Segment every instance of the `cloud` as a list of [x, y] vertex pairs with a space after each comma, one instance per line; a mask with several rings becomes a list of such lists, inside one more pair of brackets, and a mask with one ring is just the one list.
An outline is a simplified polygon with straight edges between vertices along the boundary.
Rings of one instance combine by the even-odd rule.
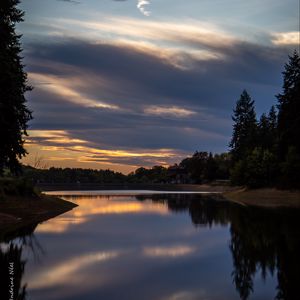
[[144, 0], [138, 0], [137, 7], [141, 12], [144, 15], [148, 17], [148, 15], [149, 17], [151, 13], [147, 8], [147, 6], [150, 5], [150, 1]]
[[194, 111], [183, 108], [176, 106], [164, 107], [166, 106], [150, 106], [144, 109], [144, 111], [145, 113], [150, 115], [167, 116], [183, 117], [188, 117], [197, 113]]
[[[67, 164], [81, 163], [87, 166], [94, 165], [94, 168], [107, 168], [108, 165], [114, 169], [121, 166], [129, 172], [142, 165], [146, 166], [161, 165], [168, 165], [173, 163], [179, 159], [185, 157], [188, 153], [181, 153], [173, 149], [147, 149], [143, 148], [131, 150], [111, 149], [91, 141], [90, 138], [86, 140], [72, 137], [73, 135], [78, 136], [78, 133], [59, 130], [30, 130], [26, 144], [26, 148], [30, 151], [30, 155], [23, 160], [27, 163], [33, 162], [37, 155], [44, 158], [42, 163], [45, 165], [56, 163], [55, 166], [61, 166]], [[81, 134], [84, 135], [84, 130]]]
[[74, 0], [57, 0], [55, 1], [65, 2], [73, 4], [80, 4], [81, 2]]
[[81, 2], [74, 0], [57, 0], [55, 1], [66, 2], [74, 4], [80, 4]]
[[41, 74], [37, 73], [33, 73], [29, 72], [29, 78], [33, 83], [34, 85], [38, 85], [40, 89], [50, 92], [57, 95], [66, 101], [68, 101], [84, 106], [92, 108], [104, 109], [117, 110], [121, 108], [118, 106], [106, 103], [97, 99], [93, 99], [85, 95], [78, 92], [74, 89], [74, 85], [76, 85], [76, 81], [72, 80], [67, 80], [51, 75]]
[[[177, 48], [181, 45], [186, 52], [192, 48], [199, 48], [199, 46], [209, 46], [211, 54], [213, 49], [217, 50], [219, 46], [230, 46], [236, 39], [218, 27], [209, 23], [195, 21], [184, 24], [169, 21], [161, 22], [146, 20], [135, 19], [126, 17], [101, 16], [101, 22], [94, 20], [84, 21], [64, 18], [56, 20], [56, 26], [60, 26], [63, 33], [75, 37], [81, 34], [85, 38], [88, 31], [90, 37], [103, 41], [103, 34], [105, 34], [105, 40], [109, 41], [109, 33], [112, 41], [117, 42], [121, 39], [122, 40], [138, 42], [142, 41], [145, 42], [164, 42], [166, 47], [173, 47]], [[73, 31], [76, 27], [76, 32]]]
[[[118, 169], [127, 172], [138, 166], [149, 166], [157, 164], [171, 164], [198, 149], [219, 152], [227, 150], [227, 145], [232, 129], [231, 118], [232, 109], [241, 91], [246, 88], [255, 100], [258, 113], [266, 110], [277, 100], [272, 96], [280, 92], [282, 68], [290, 49], [289, 45], [277, 44], [262, 45], [233, 38], [213, 27], [196, 24], [184, 25], [165, 22], [162, 27], [153, 22], [127, 19], [105, 18], [102, 23], [69, 21], [62, 22], [63, 26], [74, 27], [96, 34], [83, 38], [79, 33], [77, 39], [69, 35], [62, 37], [55, 36], [51, 42], [35, 41], [26, 45], [25, 61], [31, 82], [36, 88], [28, 95], [30, 107], [35, 113], [36, 117], [31, 123], [31, 130], [63, 130], [67, 132], [69, 142], [62, 146], [61, 142], [67, 139], [63, 135], [51, 140], [34, 137], [29, 145], [34, 153], [38, 151], [47, 152], [52, 164], [58, 166], [67, 165]], [[166, 156], [162, 149], [169, 149], [172, 155]], [[120, 36], [111, 40], [110, 36], [119, 32]], [[58, 159], [54, 162], [57, 157], [66, 157], [66, 162]], [[118, 149], [123, 155], [113, 155]], [[140, 38], [144, 33], [145, 37], [141, 43]], [[99, 153], [91, 149], [101, 149]]]
[[271, 36], [273, 36], [272, 42], [276, 45], [284, 45], [282, 46], [289, 45], [294, 45], [295, 47], [299, 47], [300, 39], [300, 32], [298, 31], [292, 31], [294, 32], [289, 32], [275, 33]]

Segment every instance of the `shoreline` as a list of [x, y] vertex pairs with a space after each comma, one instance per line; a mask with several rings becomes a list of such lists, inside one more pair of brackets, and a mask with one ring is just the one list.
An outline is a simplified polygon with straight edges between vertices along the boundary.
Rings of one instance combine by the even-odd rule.
[[48, 196], [44, 194], [38, 197], [31, 197], [9, 196], [6, 197], [5, 200], [0, 201], [0, 241], [5, 240], [7, 236], [27, 226], [36, 225], [49, 219], [53, 218], [70, 210], [76, 207], [77, 205], [71, 202], [52, 196]]
[[239, 204], [245, 206], [254, 206], [258, 207], [278, 209], [283, 208], [300, 208], [300, 190], [292, 190], [294, 191], [286, 190], [280, 190], [273, 188], [247, 189], [243, 188], [234, 190], [221, 193], [225, 200]]

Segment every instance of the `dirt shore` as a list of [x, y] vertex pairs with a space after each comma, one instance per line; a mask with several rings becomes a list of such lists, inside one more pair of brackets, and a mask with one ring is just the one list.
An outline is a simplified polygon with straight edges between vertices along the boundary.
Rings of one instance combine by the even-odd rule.
[[235, 202], [247, 206], [256, 206], [274, 208], [286, 207], [295, 208], [300, 208], [300, 190], [294, 191], [282, 190], [267, 188], [262, 189], [255, 189], [251, 190], [247, 189], [239, 189], [234, 191], [230, 191], [222, 193], [223, 197], [229, 201]]
[[2, 240], [5, 236], [11, 232], [16, 231], [24, 227], [32, 224], [36, 224], [47, 220], [70, 210], [78, 205], [55, 197], [43, 195], [37, 198], [12, 197], [8, 197], [4, 200], [0, 200], [0, 240]]

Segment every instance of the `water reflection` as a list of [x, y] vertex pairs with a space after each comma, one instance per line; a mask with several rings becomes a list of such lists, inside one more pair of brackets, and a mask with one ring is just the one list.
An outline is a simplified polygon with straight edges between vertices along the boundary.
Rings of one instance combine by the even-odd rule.
[[80, 274], [80, 271], [84, 268], [96, 263], [107, 261], [117, 257], [121, 254], [115, 251], [110, 252], [99, 252], [86, 254], [75, 258], [70, 259], [66, 259], [64, 263], [54, 266], [52, 266], [48, 269], [41, 273], [37, 273], [32, 279], [32, 283], [30, 286], [31, 289], [35, 289], [47, 287], [47, 288], [58, 285], [74, 282], [78, 284], [82, 283], [80, 277], [76, 277], [76, 274]]
[[[277, 273], [278, 282], [276, 299], [296, 299], [299, 295], [300, 263], [299, 252], [300, 254], [300, 220], [299, 210], [254, 208], [240, 206], [220, 201], [209, 201], [205, 198], [193, 195], [183, 195], [163, 196], [157, 197], [156, 195], [152, 197], [153, 201], [165, 202], [170, 210], [175, 212], [184, 211], [188, 211], [191, 217], [192, 221], [196, 226], [201, 225], [210, 227], [217, 224], [223, 225], [230, 224], [230, 231], [231, 235], [230, 246], [233, 262], [232, 278], [241, 299], [247, 299], [253, 291], [254, 287], [253, 281], [257, 272], [261, 272], [261, 276], [264, 280], [268, 272], [271, 274]], [[149, 198], [142, 196], [138, 196], [141, 201]]]
[[136, 201], [135, 198], [128, 196], [108, 196], [100, 195], [89, 197], [79, 195], [75, 196], [62, 196], [66, 199], [78, 205], [78, 207], [64, 215], [62, 223], [62, 218], [49, 220], [49, 221], [40, 225], [37, 230], [39, 232], [57, 232], [61, 233], [67, 230], [70, 226], [80, 224], [86, 222], [95, 215], [125, 214], [159, 214], [164, 215], [169, 213], [168, 208], [161, 203], [157, 203], [150, 201], [146, 201], [143, 203]]
[[13, 232], [3, 237], [3, 240], [0, 240], [0, 283], [1, 281], [0, 290], [0, 299], [13, 299], [22, 300], [26, 299], [27, 292], [26, 291], [26, 284], [22, 284], [22, 278], [24, 274], [25, 269], [26, 261], [23, 257], [23, 247], [29, 247], [35, 258], [40, 258], [39, 253], [44, 252], [34, 236], [33, 233], [37, 226], [37, 224], [33, 224], [22, 229], [16, 232]]
[[[71, 197], [80, 206], [68, 213], [38, 226], [35, 231], [35, 225], [7, 238], [1, 243], [0, 256], [1, 284], [0, 299], [6, 299], [9, 283], [8, 264], [13, 259], [15, 266], [15, 299], [25, 299], [27, 285], [21, 282], [26, 262], [22, 257], [22, 249], [30, 245], [33, 252], [41, 252], [41, 248], [32, 234], [34, 230], [41, 238], [60, 249], [62, 258], [50, 261], [48, 255], [42, 256], [45, 267], [34, 271], [27, 277], [29, 293], [38, 299], [51, 288], [59, 294], [52, 298], [63, 299], [117, 299], [117, 291], [127, 299], [155, 299], [189, 299], [210, 298], [215, 299], [234, 298], [230, 291], [230, 286], [222, 285], [218, 296], [214, 286], [230, 278], [240, 299], [256, 298], [255, 292], [262, 281], [269, 277], [276, 278], [276, 287], [272, 286], [261, 298], [297, 299], [300, 274], [300, 226], [299, 210], [249, 208], [226, 202], [216, 195], [184, 195], [169, 194], [161, 195], [114, 196], [109, 198], [105, 196], [87, 197]], [[228, 242], [219, 243], [220, 235], [216, 234], [212, 238], [213, 232], [218, 232], [219, 228], [224, 228]], [[53, 235], [67, 239], [70, 245], [65, 246], [58, 240], [49, 240]], [[230, 251], [232, 261], [231, 266], [222, 265], [228, 251]], [[71, 295], [59, 290], [59, 286], [66, 286], [79, 296]], [[151, 280], [149, 276], [155, 266], [160, 266], [159, 271]], [[194, 227], [186, 226], [185, 216], [187, 212]], [[150, 280], [161, 283], [164, 287], [151, 287]], [[129, 282], [133, 283], [132, 289], [137, 293], [132, 295]], [[85, 225], [84, 236], [79, 234]], [[216, 251], [221, 253], [220, 257], [213, 255]], [[76, 243], [76, 253], [72, 243]], [[120, 291], [126, 287], [126, 293]], [[216, 266], [215, 257], [219, 260]]]
[[197, 250], [194, 247], [183, 245], [180, 246], [164, 247], [145, 247], [143, 250], [144, 255], [152, 257], [175, 257], [187, 255]]

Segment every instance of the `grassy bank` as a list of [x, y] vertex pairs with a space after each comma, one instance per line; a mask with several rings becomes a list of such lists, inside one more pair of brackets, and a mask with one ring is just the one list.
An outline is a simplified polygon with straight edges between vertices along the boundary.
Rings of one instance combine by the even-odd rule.
[[227, 200], [238, 203], [242, 205], [251, 206], [257, 206], [275, 208], [283, 207], [300, 208], [300, 191], [298, 190], [294, 191], [282, 190], [267, 188], [262, 189], [241, 189], [233, 191], [224, 192], [223, 195]]
[[27, 181], [21, 179], [1, 178], [0, 183], [0, 241], [8, 234], [31, 224], [37, 224], [51, 218], [70, 210], [76, 206], [75, 204], [58, 198], [41, 194]]

